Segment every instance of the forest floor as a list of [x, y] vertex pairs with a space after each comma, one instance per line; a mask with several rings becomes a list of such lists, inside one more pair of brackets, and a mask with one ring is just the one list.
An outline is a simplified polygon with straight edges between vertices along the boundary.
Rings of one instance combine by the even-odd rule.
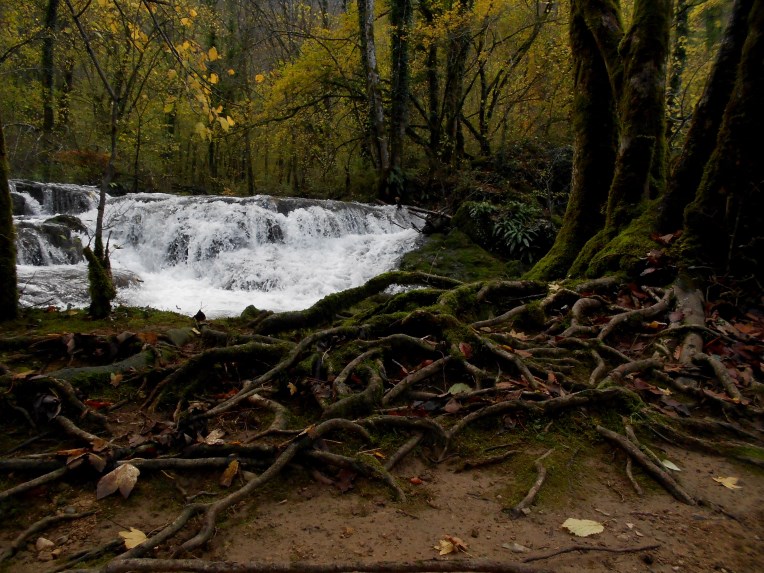
[[[35, 310], [3, 329], [0, 338], [1, 426], [0, 447], [0, 570], [18, 572], [164, 570], [229, 571], [237, 561], [248, 571], [415, 570], [547, 571], [758, 572], [764, 560], [764, 432], [761, 398], [764, 316], [761, 297], [704, 301], [698, 323], [696, 298], [680, 286], [664, 289], [605, 281], [553, 288], [519, 281], [468, 285], [440, 283], [419, 294], [377, 295], [385, 283], [416, 282], [422, 274], [394, 273], [361, 291], [332, 300], [331, 314], [319, 303], [311, 312], [286, 315], [253, 312], [245, 319], [207, 321], [142, 309], [117, 309], [107, 321], [90, 321], [82, 311]], [[140, 544], [127, 551], [121, 532], [131, 531]], [[581, 532], [568, 519], [591, 520]], [[694, 343], [695, 358], [681, 356]]]

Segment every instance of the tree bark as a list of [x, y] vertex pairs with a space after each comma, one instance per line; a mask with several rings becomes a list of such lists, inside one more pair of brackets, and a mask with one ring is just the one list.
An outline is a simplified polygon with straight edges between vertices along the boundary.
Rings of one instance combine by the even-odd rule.
[[41, 72], [43, 119], [42, 129], [43, 133], [43, 155], [42, 162], [44, 173], [44, 178], [48, 179], [50, 175], [50, 162], [49, 158], [53, 142], [52, 136], [55, 122], [54, 111], [54, 56], [55, 34], [57, 29], [59, 0], [48, 0], [45, 22], [46, 31], [42, 42], [41, 65]]
[[390, 122], [390, 168], [392, 181], [387, 182], [393, 187], [392, 191], [399, 195], [401, 190], [399, 185], [403, 183], [401, 174], [405, 132], [407, 127], [407, 110], [410, 85], [409, 40], [413, 18], [413, 8], [411, 0], [391, 0], [390, 18], [392, 29], [392, 40], [391, 44], [392, 62]]
[[13, 207], [9, 184], [9, 166], [7, 160], [2, 120], [0, 116], [0, 321], [15, 319], [18, 315], [18, 298], [16, 268], [16, 256], [15, 235], [13, 223]]
[[[546, 280], [564, 276], [583, 247], [604, 225], [605, 219], [602, 209], [606, 203], [614, 172], [618, 129], [614, 88], [612, 78], [617, 73], [609, 73], [608, 68], [617, 69], [617, 64], [613, 61], [608, 65], [601, 46], [616, 46], [622, 35], [620, 12], [616, 3], [596, 3], [585, 0], [572, 0], [571, 5], [570, 38], [573, 57], [574, 87], [573, 119], [574, 143], [573, 175], [571, 192], [562, 227], [549, 253], [538, 262], [528, 275], [531, 279]], [[588, 24], [588, 20], [610, 23], [593, 33]]]
[[377, 171], [380, 196], [385, 197], [387, 193], [386, 179], [390, 168], [390, 162], [384, 125], [384, 113], [380, 88], [380, 80], [377, 65], [376, 50], [374, 36], [374, 25], [375, 15], [374, 0], [358, 0], [359, 24], [362, 65], [366, 80], [366, 95], [369, 112], [369, 133], [371, 152]]
[[764, 167], [759, 148], [753, 143], [759, 140], [764, 129], [764, 109], [761, 104], [764, 99], [764, 0], [754, 0], [748, 19], [748, 33], [744, 44], [732, 94], [726, 107], [716, 146], [707, 164], [695, 198], [685, 211], [685, 254], [689, 263], [710, 267], [712, 271], [735, 271], [764, 276], [761, 250], [764, 245], [761, 230], [764, 201]]
[[705, 87], [704, 92], [695, 109], [682, 152], [674, 169], [665, 194], [661, 201], [657, 225], [659, 232], [670, 232], [682, 227], [682, 216], [684, 208], [692, 201], [702, 177], [704, 169], [716, 144], [716, 137], [735, 82], [736, 73], [748, 29], [748, 17], [754, 0], [736, 0], [734, 7], [712, 70]]

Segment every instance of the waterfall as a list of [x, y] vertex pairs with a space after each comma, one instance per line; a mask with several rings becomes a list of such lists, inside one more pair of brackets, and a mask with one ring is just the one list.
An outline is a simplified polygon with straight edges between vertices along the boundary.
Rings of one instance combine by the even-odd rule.
[[[141, 193], [108, 199], [104, 225], [112, 250], [112, 266], [121, 283], [117, 302], [134, 306], [147, 306], [193, 314], [201, 308], [208, 316], [236, 315], [251, 303], [259, 308], [280, 311], [306, 308], [326, 295], [362, 284], [379, 273], [395, 268], [403, 254], [417, 246], [420, 234], [413, 228], [415, 220], [405, 208], [354, 203], [260, 196], [241, 198], [211, 196], [191, 197]], [[17, 181], [13, 190], [18, 232], [20, 284], [24, 303], [87, 306], [84, 264], [81, 260], [79, 243], [85, 244], [95, 224], [97, 196], [94, 187], [34, 184]], [[75, 213], [79, 217], [50, 217], [54, 212]], [[62, 276], [58, 283], [52, 278], [58, 272]], [[84, 227], [77, 229], [75, 221], [81, 221]], [[26, 298], [34, 289], [35, 297]]]

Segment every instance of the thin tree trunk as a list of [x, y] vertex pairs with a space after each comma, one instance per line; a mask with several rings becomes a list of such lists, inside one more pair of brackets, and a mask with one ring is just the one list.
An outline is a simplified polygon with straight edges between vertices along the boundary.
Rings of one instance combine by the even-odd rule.
[[374, 5], [374, 0], [358, 0], [359, 23], [362, 65], [366, 79], [366, 94], [369, 111], [369, 133], [371, 148], [371, 153], [377, 168], [380, 196], [387, 196], [387, 187], [386, 182], [390, 166], [390, 162], [384, 125], [384, 116], [377, 63], [374, 35], [374, 22], [375, 18]]
[[48, 0], [45, 23], [46, 32], [42, 43], [41, 66], [41, 72], [43, 119], [42, 127], [43, 137], [43, 155], [42, 159], [43, 177], [47, 180], [50, 176], [50, 155], [53, 144], [53, 133], [55, 121], [54, 110], [54, 74], [55, 70], [54, 63], [54, 51], [56, 28], [57, 30], [59, 0]]
[[[443, 143], [442, 155], [444, 163], [449, 163], [460, 158], [460, 151], [464, 148], [460, 143], [460, 117], [463, 104], [464, 80], [466, 61], [471, 39], [468, 25], [462, 23], [448, 33], [448, 49], [446, 61], [446, 74], [444, 100], [444, 129], [445, 139]], [[460, 0], [459, 12], [461, 16], [472, 8], [472, 0]]]
[[15, 235], [13, 223], [13, 204], [11, 196], [9, 183], [10, 173], [7, 159], [2, 120], [0, 116], [0, 321], [15, 319], [18, 315], [18, 298], [16, 268], [16, 254]]
[[390, 121], [390, 170], [399, 176], [402, 165], [405, 132], [407, 127], [407, 107], [409, 95], [410, 72], [409, 59], [409, 39], [413, 17], [413, 8], [411, 0], [392, 0], [391, 5], [390, 19], [392, 28], [392, 75]]

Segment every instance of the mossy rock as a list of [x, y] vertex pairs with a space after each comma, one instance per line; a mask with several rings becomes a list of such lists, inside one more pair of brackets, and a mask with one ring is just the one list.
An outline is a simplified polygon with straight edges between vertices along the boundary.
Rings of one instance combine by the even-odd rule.
[[487, 251], [473, 242], [467, 235], [458, 228], [454, 228], [446, 235], [437, 234], [429, 237], [419, 249], [407, 253], [402, 259], [400, 269], [406, 271], [420, 271], [449, 277], [467, 282], [511, 277], [516, 268], [505, 263], [492, 255]]

